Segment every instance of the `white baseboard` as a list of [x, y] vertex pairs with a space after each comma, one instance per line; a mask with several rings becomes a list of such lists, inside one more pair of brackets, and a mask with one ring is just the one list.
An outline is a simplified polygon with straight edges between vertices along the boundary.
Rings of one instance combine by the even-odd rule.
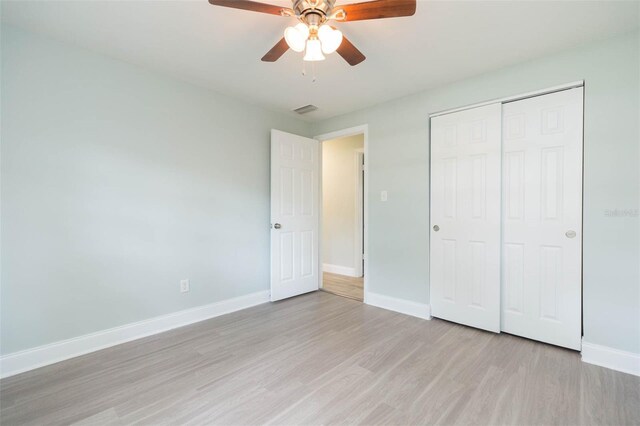
[[592, 364], [634, 375], [640, 376], [640, 354], [623, 351], [616, 349], [587, 342], [583, 340], [581, 353], [583, 362]]
[[69, 339], [5, 355], [0, 358], [0, 377], [6, 377], [106, 348], [166, 331], [250, 307], [268, 302], [270, 296], [269, 291], [262, 291], [190, 309], [180, 311], [129, 324]]
[[323, 271], [325, 272], [348, 276], [353, 277], [357, 277], [355, 268], [347, 267], [338, 265], [328, 264], [323, 264]]
[[366, 292], [364, 298], [364, 302], [370, 305], [389, 310], [424, 319], [429, 320], [431, 319], [431, 312], [429, 304], [424, 304], [391, 297], [371, 292]]

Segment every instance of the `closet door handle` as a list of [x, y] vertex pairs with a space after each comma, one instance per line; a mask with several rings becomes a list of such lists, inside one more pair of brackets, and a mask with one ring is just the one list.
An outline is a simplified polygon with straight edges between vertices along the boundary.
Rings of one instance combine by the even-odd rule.
[[275, 229], [281, 229], [281, 224], [279, 223], [275, 223], [274, 226]]
[[568, 230], [565, 234], [567, 238], [572, 238], [576, 237], [577, 234], [576, 233], [574, 230]]
[[437, 232], [441, 229], [440, 228], [438, 225], [434, 225], [433, 228], [434, 231]]

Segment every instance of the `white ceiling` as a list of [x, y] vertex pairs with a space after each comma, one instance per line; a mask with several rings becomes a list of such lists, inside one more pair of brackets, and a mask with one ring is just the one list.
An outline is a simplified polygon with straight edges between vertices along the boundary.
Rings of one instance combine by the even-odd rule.
[[[593, 40], [606, 38], [638, 28], [640, 19], [640, 1], [418, 1], [417, 11], [414, 17], [345, 23], [337, 25], [367, 57], [366, 62], [351, 68], [336, 54], [330, 55], [325, 62], [316, 63], [317, 82], [301, 75], [303, 63], [301, 55], [289, 50], [277, 63], [264, 63], [259, 60], [281, 37], [285, 27], [294, 21], [289, 18], [212, 6], [206, 0], [156, 1], [10, 1], [2, 0], [2, 22], [77, 44], [125, 61], [154, 69], [244, 100], [284, 112], [310, 103], [319, 106], [319, 111], [303, 116], [309, 120], [317, 120], [344, 113], [561, 50]], [[290, 5], [289, 0], [271, 0], [271, 4]], [[338, 5], [354, 1], [338, 0]]]

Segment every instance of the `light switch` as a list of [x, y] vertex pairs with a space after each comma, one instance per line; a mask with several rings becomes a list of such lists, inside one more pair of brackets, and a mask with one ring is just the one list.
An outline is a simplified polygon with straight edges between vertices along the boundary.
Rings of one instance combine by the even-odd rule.
[[387, 200], [387, 191], [385, 190], [386, 191], [381, 191], [380, 195], [380, 199], [382, 202], [386, 202]]

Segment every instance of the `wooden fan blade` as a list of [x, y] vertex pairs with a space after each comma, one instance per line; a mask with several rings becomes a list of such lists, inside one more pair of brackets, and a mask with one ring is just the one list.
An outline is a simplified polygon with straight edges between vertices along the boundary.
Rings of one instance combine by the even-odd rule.
[[367, 58], [344, 36], [342, 42], [336, 52], [343, 58], [352, 66], [357, 65], [362, 62]]
[[289, 48], [289, 47], [284, 38], [282, 38], [269, 52], [263, 56], [261, 60], [265, 62], [274, 62], [278, 60]]
[[416, 0], [375, 0], [373, 1], [350, 4], [336, 7], [335, 9], [343, 9], [346, 13], [346, 18], [344, 22], [363, 20], [389, 18], [411, 16], [415, 14], [416, 8]]
[[239, 9], [264, 13], [276, 15], [281, 15], [281, 11], [286, 8], [278, 6], [263, 3], [247, 0], [209, 0], [210, 4], [217, 6]]

